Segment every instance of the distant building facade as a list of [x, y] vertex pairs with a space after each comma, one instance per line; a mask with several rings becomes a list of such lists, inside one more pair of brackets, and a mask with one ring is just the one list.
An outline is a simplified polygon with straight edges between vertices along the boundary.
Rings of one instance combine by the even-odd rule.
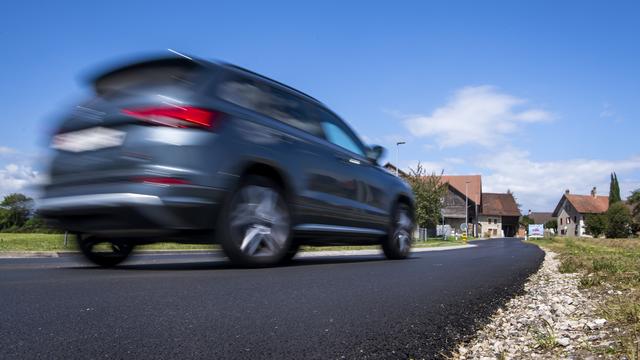
[[553, 212], [528, 212], [528, 217], [532, 220], [534, 224], [545, 224], [550, 221], [556, 221], [557, 219], [553, 216]]
[[[448, 225], [452, 229], [458, 233], [462, 232], [461, 225], [468, 221], [469, 227], [468, 234], [475, 236], [498, 237], [503, 236], [511, 237], [518, 234], [520, 211], [511, 193], [482, 193], [482, 175], [441, 175], [441, 183], [447, 186], [442, 205], [440, 224]], [[395, 175], [396, 167], [392, 163], [385, 163], [384, 168]], [[398, 169], [399, 177], [407, 177], [406, 172]]]
[[[478, 217], [479, 207], [481, 202], [482, 184], [480, 175], [442, 175], [441, 182], [447, 185], [447, 189], [442, 206], [442, 216], [445, 225], [449, 225], [460, 233], [461, 225], [468, 221], [469, 227], [469, 233], [477, 237]], [[468, 212], [465, 211], [465, 204], [468, 203]]]
[[516, 236], [519, 228], [519, 220], [521, 213], [515, 200], [512, 193], [482, 193], [482, 203], [481, 212], [479, 216], [479, 224], [478, 233], [484, 237], [511, 237]]
[[563, 236], [574, 236], [578, 237], [588, 235], [585, 224], [586, 217], [591, 214], [600, 214], [608, 211], [609, 196], [601, 196], [597, 195], [595, 186], [589, 195], [578, 195], [570, 194], [570, 190], [566, 190], [557, 205], [552, 215], [557, 218], [557, 223], [558, 235]]

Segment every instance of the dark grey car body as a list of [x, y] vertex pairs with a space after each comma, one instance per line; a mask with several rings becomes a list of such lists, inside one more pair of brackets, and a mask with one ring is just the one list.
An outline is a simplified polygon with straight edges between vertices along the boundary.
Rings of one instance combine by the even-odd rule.
[[[296, 241], [319, 244], [376, 242], [389, 231], [391, 211], [398, 200], [412, 206], [413, 198], [409, 185], [379, 166], [366, 147], [343, 121], [320, 102], [298, 91], [270, 79], [232, 65], [176, 57], [145, 61], [117, 69], [94, 79], [95, 96], [75, 108], [61, 123], [57, 134], [73, 133], [85, 129], [106, 128], [122, 132], [122, 145], [84, 151], [56, 150], [49, 168], [49, 183], [45, 185], [38, 212], [69, 232], [94, 234], [111, 238], [126, 237], [140, 243], [163, 241], [195, 242], [213, 242], [218, 217], [225, 202], [244, 176], [255, 174], [271, 178], [283, 188], [292, 214], [292, 230]], [[169, 127], [143, 121], [123, 113], [122, 109], [161, 106], [187, 106], [215, 110], [215, 117], [211, 129]], [[348, 137], [350, 150], [327, 140], [327, 129], [342, 142]], [[163, 183], [163, 178], [174, 182]]]

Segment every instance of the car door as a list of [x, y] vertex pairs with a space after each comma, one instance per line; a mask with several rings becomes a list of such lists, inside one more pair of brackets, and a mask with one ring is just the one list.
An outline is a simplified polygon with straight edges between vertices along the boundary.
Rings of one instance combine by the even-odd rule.
[[327, 141], [332, 144], [331, 150], [337, 164], [343, 172], [342, 177], [348, 180], [349, 187], [342, 190], [348, 192], [351, 222], [351, 226], [367, 229], [382, 229], [384, 226], [382, 218], [386, 220], [386, 214], [382, 208], [384, 192], [380, 175], [365, 154], [365, 147], [354, 133], [343, 121], [333, 114], [326, 113], [321, 120], [321, 125]]
[[327, 144], [320, 126], [318, 106], [307, 99], [279, 85], [263, 80], [237, 74], [233, 74], [220, 85], [219, 96], [224, 100], [251, 110], [260, 115], [258, 124], [250, 123], [241, 126], [248, 143], [261, 143], [262, 146], [247, 146], [245, 152], [250, 161], [258, 160], [273, 164], [286, 175], [292, 196], [290, 204], [294, 207], [296, 217], [295, 222], [304, 229], [316, 232], [326, 228], [326, 225], [342, 221], [348, 222], [352, 220], [348, 211], [352, 207], [346, 205], [353, 192], [347, 180], [341, 177], [344, 172], [337, 168], [332, 153], [327, 151]]

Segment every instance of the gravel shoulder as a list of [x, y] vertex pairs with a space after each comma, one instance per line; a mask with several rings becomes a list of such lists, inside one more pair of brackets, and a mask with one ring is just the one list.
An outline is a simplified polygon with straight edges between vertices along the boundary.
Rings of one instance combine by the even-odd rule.
[[580, 288], [581, 273], [562, 273], [558, 270], [561, 263], [556, 253], [546, 250], [545, 259], [538, 272], [532, 275], [525, 285], [524, 293], [513, 298], [503, 307], [497, 310], [486, 325], [478, 331], [473, 339], [459, 346], [452, 356], [453, 359], [504, 359], [569, 358], [582, 359], [612, 357], [614, 341], [612, 334], [620, 329], [612, 329], [606, 319], [602, 318], [598, 306], [605, 298], [605, 294]]

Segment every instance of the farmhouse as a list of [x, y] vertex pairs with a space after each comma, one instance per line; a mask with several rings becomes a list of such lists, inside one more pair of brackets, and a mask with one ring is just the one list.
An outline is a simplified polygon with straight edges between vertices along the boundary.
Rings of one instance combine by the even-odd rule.
[[578, 195], [570, 194], [570, 190], [566, 190], [557, 205], [552, 215], [557, 218], [558, 235], [563, 236], [574, 236], [579, 237], [587, 234], [585, 227], [585, 218], [590, 214], [599, 214], [608, 211], [609, 196], [603, 196], [597, 195], [595, 186], [589, 195]]
[[516, 235], [519, 227], [519, 219], [521, 214], [517, 204], [512, 194], [508, 193], [482, 193], [482, 203], [481, 212], [479, 216], [479, 227], [478, 232], [481, 236], [488, 237], [511, 237]]

